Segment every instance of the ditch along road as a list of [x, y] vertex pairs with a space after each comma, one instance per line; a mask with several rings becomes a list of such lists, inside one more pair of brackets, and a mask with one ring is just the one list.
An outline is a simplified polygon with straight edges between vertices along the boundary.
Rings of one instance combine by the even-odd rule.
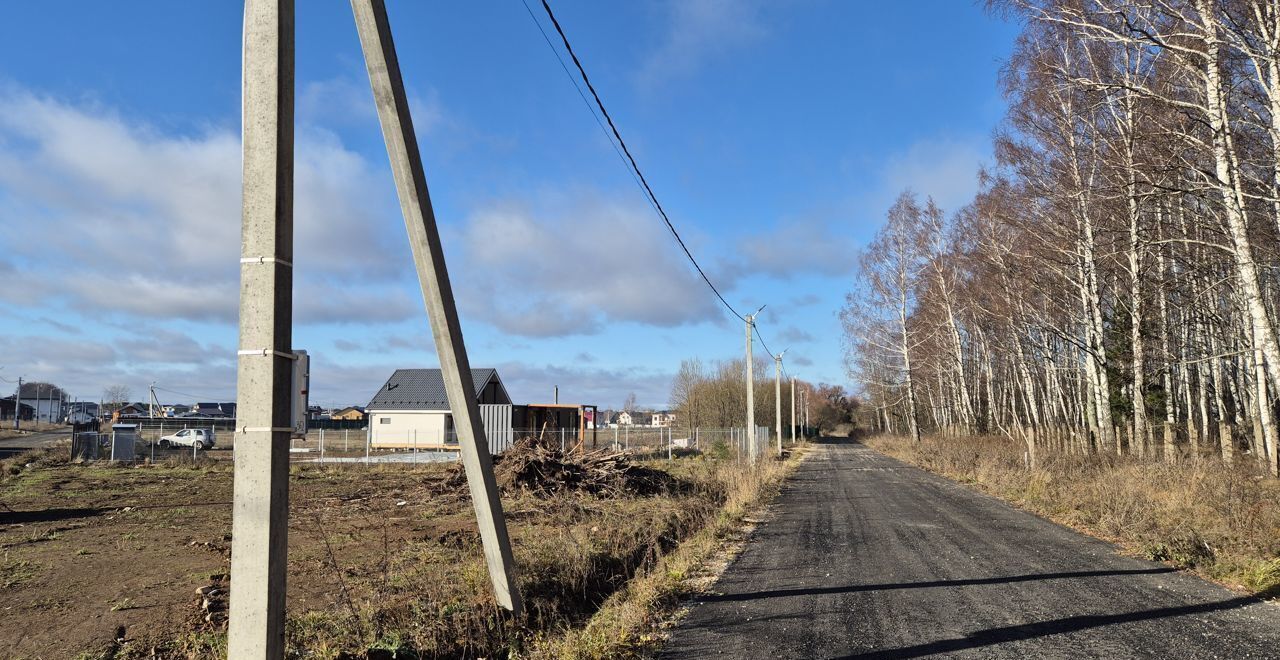
[[1008, 658], [1280, 658], [1280, 606], [1242, 595], [1164, 565], [1120, 556], [1113, 545], [1077, 533], [942, 478], [887, 457], [851, 440], [825, 439], [817, 445], [771, 507], [769, 519], [753, 532], [744, 550], [676, 626], [660, 658], [907, 658], [930, 657]]

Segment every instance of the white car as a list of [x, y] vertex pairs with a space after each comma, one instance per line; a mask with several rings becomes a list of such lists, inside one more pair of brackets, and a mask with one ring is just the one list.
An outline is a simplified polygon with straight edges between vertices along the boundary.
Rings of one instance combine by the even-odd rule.
[[183, 429], [174, 434], [161, 437], [158, 443], [160, 447], [165, 448], [176, 446], [188, 446], [200, 450], [211, 448], [215, 445], [215, 437], [212, 429]]

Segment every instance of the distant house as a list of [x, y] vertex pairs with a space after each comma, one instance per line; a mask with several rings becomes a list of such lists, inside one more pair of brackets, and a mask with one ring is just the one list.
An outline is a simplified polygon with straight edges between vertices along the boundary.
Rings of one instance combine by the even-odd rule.
[[659, 411], [653, 413], [650, 422], [650, 427], [665, 428], [672, 426], [675, 421], [675, 414], [670, 411]]
[[68, 404], [67, 409], [68, 416], [74, 416], [82, 418], [96, 418], [99, 414], [99, 404], [95, 402], [76, 401]]
[[[366, 406], [371, 446], [379, 447], [457, 448], [453, 420], [441, 369], [397, 369]], [[496, 370], [490, 369], [471, 369], [475, 397], [482, 406], [482, 417], [489, 411], [503, 412], [497, 408], [505, 408], [505, 430], [508, 437], [511, 432], [512, 401]], [[485, 418], [486, 430], [492, 420]], [[490, 437], [491, 449], [495, 439]], [[488, 434], [495, 435], [491, 429]]]
[[172, 404], [163, 406], [163, 413], [165, 417], [175, 417], [191, 411], [192, 407], [184, 404]]
[[120, 417], [140, 417], [149, 415], [149, 408], [148, 404], [137, 402], [132, 402], [121, 406], [117, 411]]
[[612, 423], [618, 426], [629, 426], [633, 425], [633, 419], [631, 413], [625, 411], [621, 411], [614, 416]]
[[220, 417], [225, 415], [219, 403], [213, 402], [198, 402], [191, 411], [199, 416], [208, 417]]
[[31, 407], [33, 411], [32, 420], [51, 422], [61, 420], [64, 416], [67, 400], [66, 393], [56, 386], [45, 382], [24, 382], [20, 389], [20, 404], [25, 407]]
[[336, 420], [357, 421], [361, 421], [365, 419], [366, 413], [364, 408], [356, 406], [350, 406], [331, 413], [330, 418]]
[[[0, 419], [11, 420], [14, 418], [14, 396], [11, 395], [0, 400]], [[21, 420], [29, 421], [33, 419], [35, 412], [35, 407], [22, 403], [19, 408]]]
[[633, 425], [638, 426], [650, 426], [652, 419], [652, 413], [646, 412], [635, 411], [629, 414]]

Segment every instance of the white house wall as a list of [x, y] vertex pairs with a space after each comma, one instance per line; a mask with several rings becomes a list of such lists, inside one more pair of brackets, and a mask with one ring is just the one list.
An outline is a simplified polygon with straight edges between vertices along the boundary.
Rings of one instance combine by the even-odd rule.
[[[415, 445], [420, 448], [444, 446], [457, 449], [456, 439], [448, 420], [451, 414], [446, 411], [385, 411], [367, 410], [371, 446], [377, 448], [411, 448]], [[496, 454], [509, 448], [513, 442], [512, 419], [512, 404], [481, 404], [480, 409], [482, 421], [491, 453]]]
[[446, 430], [450, 413], [446, 411], [384, 411], [368, 410], [368, 419], [370, 434], [370, 442], [373, 447], [389, 448], [436, 447], [446, 445]]

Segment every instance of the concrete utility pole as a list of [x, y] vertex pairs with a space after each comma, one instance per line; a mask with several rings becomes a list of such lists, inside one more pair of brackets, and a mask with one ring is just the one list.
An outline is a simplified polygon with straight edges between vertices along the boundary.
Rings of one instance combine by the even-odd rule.
[[804, 424], [806, 431], [810, 427], [809, 410], [809, 390], [807, 389], [802, 392], [803, 396], [804, 414]]
[[793, 376], [791, 380], [791, 443], [794, 445], [796, 441], [796, 380]]
[[782, 358], [786, 351], [785, 350], [775, 355], [775, 411], [778, 457], [782, 456], [783, 447], [782, 424], [781, 387], [781, 370]]
[[247, 0], [245, 4], [242, 73], [243, 97], [242, 123], [243, 143], [241, 282], [237, 387], [237, 423], [234, 454], [231, 583], [228, 643], [228, 658], [279, 659], [284, 655], [287, 543], [289, 444], [290, 439], [293, 224], [294, 73], [294, 0]]
[[755, 318], [763, 308], [763, 305], [756, 313], [746, 316], [746, 383], [747, 391], [746, 430], [748, 443], [748, 454], [753, 464], [758, 457], [758, 448], [755, 441], [754, 381], [753, 366], [753, 327]]
[[20, 430], [20, 416], [21, 402], [22, 382], [22, 378], [20, 375], [17, 380], [17, 389], [15, 394], [14, 417], [14, 430]]
[[517, 614], [521, 610], [511, 546], [477, 402], [469, 364], [439, 236], [384, 2], [380, 0], [351, 0], [353, 11], [419, 279], [457, 432], [461, 454], [497, 603]]

